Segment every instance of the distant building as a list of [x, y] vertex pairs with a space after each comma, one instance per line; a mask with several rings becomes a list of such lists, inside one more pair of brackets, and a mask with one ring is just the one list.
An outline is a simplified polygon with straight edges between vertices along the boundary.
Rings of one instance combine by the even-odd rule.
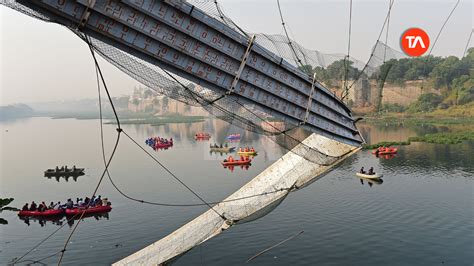
[[154, 113], [157, 115], [178, 114], [185, 115], [199, 115], [206, 116], [209, 114], [200, 107], [191, 106], [181, 102], [172, 99], [166, 96], [161, 95], [157, 95], [154, 91], [148, 88], [142, 87], [138, 87], [133, 90], [133, 93], [128, 102], [128, 110], [135, 112], [141, 112]]

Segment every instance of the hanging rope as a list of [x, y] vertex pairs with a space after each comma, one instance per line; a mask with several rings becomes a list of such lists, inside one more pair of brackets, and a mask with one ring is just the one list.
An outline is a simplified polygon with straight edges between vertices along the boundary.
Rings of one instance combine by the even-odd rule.
[[369, 63], [373, 57], [376, 48], [379, 43], [381, 37], [387, 23], [388, 23], [388, 19], [395, 0], [393, 0], [390, 6], [383, 24], [371, 53], [369, 57], [369, 58], [364, 66], [361, 71], [359, 71], [355, 79], [351, 84], [349, 87], [349, 89], [356, 83], [364, 72], [367, 67], [368, 67]]
[[[92, 194], [91, 198], [95, 196], [100, 186], [113, 158], [118, 147], [122, 130], [120, 126], [120, 122], [109, 92], [102, 73], [95, 55], [92, 44], [89, 38], [88, 39], [86, 35], [84, 39], [88, 40], [87, 42], [95, 65], [98, 72], [100, 76], [110, 102], [111, 103], [113, 112], [118, 126], [117, 131], [117, 136], [115, 144], [111, 154], [103, 172], [102, 173], [96, 186]], [[86, 212], [86, 210], [82, 211], [78, 221], [73, 228], [66, 241], [64, 244], [60, 257], [58, 261], [58, 265], [62, 264], [61, 263], [70, 240], [78, 227], [82, 219]]]
[[386, 31], [385, 41], [384, 50], [383, 63], [385, 63], [386, 58], [386, 54], [388, 41], [389, 31], [390, 21], [391, 11], [391, 7], [393, 3], [391, 3], [395, 0], [389, 0], [389, 4], [388, 15]]
[[288, 44], [292, 51], [295, 59], [295, 62], [301, 67], [303, 66], [301, 60], [300, 60], [296, 51], [293, 46], [287, 30], [285, 24], [283, 17], [279, 0], [277, 0], [277, 3], [281, 20], [281, 23], [288, 41]]
[[[426, 57], [425, 56], [426, 60], [424, 67], [423, 66], [424, 72], [426, 72], [426, 68], [429, 62], [430, 58], [430, 56], [437, 43], [438, 40], [444, 28], [448, 22], [450, 18], [456, 9], [460, 1], [461, 0], [457, 0], [456, 4], [454, 6], [445, 20], [443, 24], [438, 32], [427, 56]], [[423, 92], [425, 79], [423, 78], [421, 82], [421, 90], [423, 94]]]
[[351, 39], [352, 11], [352, 0], [350, 0], [350, 4], [349, 21], [348, 40], [347, 56], [345, 57], [344, 62], [344, 81], [343, 85], [344, 95], [341, 99], [342, 101], [348, 96], [349, 92], [349, 90], [347, 86], [348, 74], [348, 70], [350, 63], [350, 49]]
[[[37, 261], [39, 262], [47, 258], [45, 258], [38, 260], [22, 260], [22, 259], [33, 251], [40, 246], [54, 235], [70, 222], [75, 219], [79, 215], [78, 213], [68, 218], [60, 227], [55, 230], [50, 234], [44, 238], [30, 249], [28, 251], [18, 258], [15, 258], [11, 263], [12, 265], [23, 262], [30, 261]], [[57, 254], [59, 253], [55, 253], [55, 255]]]
[[474, 29], [471, 30], [471, 31], [467, 42], [463, 53], [462, 56], [463, 57], [465, 56], [469, 47], [470, 42]]
[[428, 56], [431, 55], [432, 52], [444, 28], [460, 2], [460, 0], [457, 0], [456, 4], [455, 5], [452, 9], [448, 16], [444, 22], [437, 35], [435, 38], [435, 40], [432, 45], [430, 50]]

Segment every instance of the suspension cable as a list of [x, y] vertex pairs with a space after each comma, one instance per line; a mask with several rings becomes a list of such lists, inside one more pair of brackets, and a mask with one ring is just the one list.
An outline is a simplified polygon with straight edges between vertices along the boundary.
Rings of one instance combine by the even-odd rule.
[[[49, 239], [59, 231], [66, 225], [71, 221], [75, 219], [79, 214], [77, 214], [79, 213], [75, 214], [71, 217], [66, 219], [65, 223], [64, 223], [58, 228], [51, 233], [35, 245], [21, 256], [19, 258], [15, 258], [12, 262], [12, 264], [15, 264], [27, 261], [31, 261], [29, 260], [21, 260]], [[42, 260], [38, 260], [36, 261], [40, 261]]]
[[471, 31], [467, 42], [463, 53], [462, 56], [463, 57], [465, 56], [467, 51], [469, 47], [470, 42], [474, 29], [471, 29]]
[[300, 67], [302, 66], [302, 63], [298, 56], [298, 55], [296, 51], [293, 46], [287, 30], [285, 24], [283, 17], [279, 0], [277, 0], [277, 5], [278, 7], [281, 20], [281, 23], [288, 41], [288, 44], [290, 47], [296, 60], [295, 60]]
[[349, 88], [347, 87], [348, 75], [348, 71], [350, 63], [350, 52], [351, 38], [352, 18], [352, 0], [350, 0], [349, 22], [348, 36], [348, 40], [347, 55], [344, 60], [344, 84], [343, 82], [344, 96], [341, 100], [343, 100], [348, 96], [349, 92]]
[[[111, 154], [103, 172], [102, 173], [96, 186], [91, 197], [91, 198], [95, 196], [100, 186], [113, 158], [118, 147], [122, 130], [120, 126], [120, 122], [114, 106], [109, 92], [102, 73], [95, 55], [91, 41], [86, 36], [85, 38], [87, 41], [94, 63], [97, 68], [98, 73], [99, 73], [105, 89], [107, 93], [108, 98], [112, 106], [113, 111], [118, 125], [117, 132], [117, 136], [115, 144]], [[83, 210], [78, 221], [75, 225], [64, 244], [63, 248], [61, 252], [61, 255], [58, 261], [58, 266], [61, 264], [63, 258], [69, 242], [79, 225], [81, 220], [85, 214], [88, 206], [85, 207], [87, 208]]]
[[[430, 59], [430, 55], [431, 55], [433, 50], [436, 45], [439, 38], [444, 28], [452, 15], [456, 9], [460, 1], [461, 0], [457, 0], [456, 4], [454, 6], [445, 20], [443, 24], [437, 34], [428, 54], [425, 58], [426, 58], [426, 61], [423, 68], [424, 72], [426, 72], [426, 70], [428, 63]], [[423, 78], [421, 82], [421, 92], [423, 93], [425, 79]]]
[[391, 10], [393, 7], [395, 0], [393, 0], [391, 3], [387, 14], [377, 39], [370, 55], [369, 58], [363, 68], [358, 72], [357, 76], [354, 81], [353, 81], [349, 87], [349, 89], [357, 82], [368, 66], [371, 59], [373, 58], [376, 47], [379, 45], [379, 41], [381, 37], [386, 24], [387, 24], [388, 20]]
[[395, 0], [389, 0], [389, 6], [388, 15], [387, 24], [385, 40], [384, 50], [383, 63], [385, 63], [386, 57], [387, 46], [388, 42], [389, 30], [390, 22], [391, 8], [392, 2]]
[[448, 16], [444, 22], [437, 35], [434, 42], [433, 43], [429, 52], [428, 56], [431, 55], [432, 52], [444, 28], [452, 15], [456, 9], [458, 5], [460, 2], [460, 0], [457, 0], [456, 4], [455, 5], [452, 9]]

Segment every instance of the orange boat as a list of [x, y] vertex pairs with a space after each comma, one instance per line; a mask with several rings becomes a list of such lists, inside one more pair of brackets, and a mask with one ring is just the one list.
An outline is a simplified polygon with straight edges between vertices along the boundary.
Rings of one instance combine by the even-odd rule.
[[230, 157], [222, 162], [222, 165], [225, 166], [243, 165], [248, 165], [250, 164], [252, 160], [251, 159], [247, 157], [245, 158], [241, 157], [240, 160], [237, 160], [233, 159], [230, 155]]
[[397, 148], [389, 147], [379, 147], [379, 148], [373, 151], [372, 150], [372, 154], [379, 155], [385, 155], [392, 154], [396, 154], [398, 150]]
[[210, 134], [208, 133], [202, 132], [197, 133], [195, 135], [195, 139], [198, 140], [207, 140], [211, 138]]

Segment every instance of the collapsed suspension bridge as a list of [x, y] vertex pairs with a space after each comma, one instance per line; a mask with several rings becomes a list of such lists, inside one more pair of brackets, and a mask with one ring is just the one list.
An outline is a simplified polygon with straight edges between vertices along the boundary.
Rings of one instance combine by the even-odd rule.
[[[330, 91], [319, 83], [316, 78], [305, 73], [271, 50], [264, 42], [269, 38], [245, 33], [230, 20], [222, 15], [220, 20], [208, 14], [203, 10], [183, 0], [125, 0], [121, 1], [69, 0], [2, 1], [3, 4], [19, 11], [43, 20], [60, 24], [68, 28], [89, 44], [94, 51], [135, 79], [160, 93], [186, 103], [201, 106], [216, 116], [242, 128], [264, 134], [282, 136], [285, 140], [282, 145], [288, 145], [289, 152], [231, 196], [213, 206], [203, 214], [164, 238], [116, 263], [120, 264], [158, 264], [167, 262], [234, 225], [259, 218], [273, 209], [292, 191], [310, 183], [359, 149], [363, 141], [348, 107]], [[302, 128], [313, 133], [304, 140], [298, 140], [288, 134], [294, 128]], [[277, 127], [271, 121], [280, 121], [285, 127]], [[293, 49], [296, 59], [298, 51]]]

